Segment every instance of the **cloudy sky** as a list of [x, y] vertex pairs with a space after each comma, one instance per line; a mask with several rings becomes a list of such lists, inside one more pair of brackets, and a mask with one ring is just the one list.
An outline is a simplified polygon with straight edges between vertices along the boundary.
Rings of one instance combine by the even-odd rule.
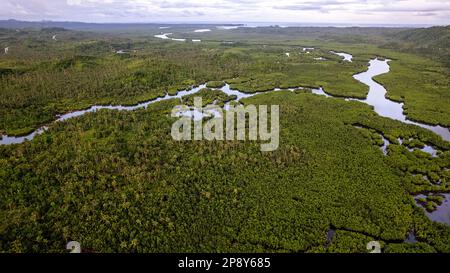
[[286, 22], [309, 23], [340, 23], [371, 24], [375, 23], [386, 24], [431, 24], [450, 25], [450, 0], [397, 0], [393, 1], [379, 0], [307, 0], [303, 1], [291, 0], [151, 0], [1, 0], [0, 19], [37, 20], [54, 20], [94, 22]]

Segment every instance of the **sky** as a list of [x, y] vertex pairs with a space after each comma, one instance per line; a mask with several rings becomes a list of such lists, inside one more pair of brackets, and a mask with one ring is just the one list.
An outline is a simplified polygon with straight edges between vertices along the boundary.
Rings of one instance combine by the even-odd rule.
[[100, 23], [111, 22], [125, 23], [130, 22], [204, 22], [218, 23], [265, 22], [320, 23], [386, 24], [415, 24], [450, 25], [450, 0], [396, 0], [392, 1], [378, 0], [309, 0], [303, 1], [289, 0], [148, 0], [0, 0], [0, 20], [11, 19], [33, 21], [47, 20], [60, 21], [96, 22]]

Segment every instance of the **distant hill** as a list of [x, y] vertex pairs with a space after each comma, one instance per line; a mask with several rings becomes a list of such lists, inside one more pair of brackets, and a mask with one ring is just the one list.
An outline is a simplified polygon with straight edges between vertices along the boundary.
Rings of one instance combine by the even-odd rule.
[[[235, 37], [240, 37], [245, 39], [258, 38], [269, 39], [278, 38], [293, 39], [297, 38], [316, 39], [320, 39], [343, 43], [367, 43], [376, 44], [382, 47], [421, 55], [440, 61], [450, 67], [450, 26], [440, 26], [424, 28], [378, 27], [292, 27], [284, 28], [273, 26], [271, 27], [245, 28], [236, 29], [232, 32]], [[160, 25], [168, 25], [175, 26], [178, 30], [194, 28], [217, 26], [217, 24], [171, 24], [149, 23], [94, 23], [72, 22], [41, 21], [35, 22], [12, 20], [0, 20], [0, 28], [13, 29], [28, 29], [35, 28], [50, 32], [69, 30], [105, 32], [122, 32], [127, 33], [136, 30], [152, 31], [159, 30]], [[241, 25], [239, 24], [224, 24], [227, 25]]]
[[441, 27], [436, 27], [413, 29], [404, 30], [393, 34], [388, 34], [390, 42], [386, 43], [383, 47], [391, 48], [427, 56], [441, 61], [450, 66], [450, 26], [445, 26]]
[[[193, 26], [198, 27], [206, 24], [179, 24], [173, 23], [174, 24], [156, 23], [95, 23], [73, 22], [40, 21], [20, 21], [11, 19], [9, 20], [0, 20], [0, 28], [14, 28], [18, 29], [29, 28], [61, 28], [73, 30], [96, 30], [98, 31], [131, 29], [136, 30], [152, 28], [158, 28], [163, 25], [176, 25], [180, 27], [184, 27], [188, 28]], [[220, 24], [221, 26], [224, 25], [240, 25], [238, 24]], [[207, 24], [209, 26], [214, 26], [219, 24]]]
[[155, 26], [158, 24], [120, 24], [116, 23], [106, 24], [91, 23], [75, 22], [66, 22], [44, 21], [38, 21], [34, 22], [28, 21], [20, 21], [12, 19], [8, 20], [0, 20], [0, 28], [20, 28], [18, 29], [27, 28], [61, 28], [75, 30], [101, 30], [122, 28], [126, 27], [128, 28], [132, 27]]
[[436, 27], [413, 29], [406, 30], [396, 34], [396, 38], [408, 42], [418, 44], [422, 46], [433, 46], [448, 47], [450, 44], [450, 26], [440, 27], [438, 26]]

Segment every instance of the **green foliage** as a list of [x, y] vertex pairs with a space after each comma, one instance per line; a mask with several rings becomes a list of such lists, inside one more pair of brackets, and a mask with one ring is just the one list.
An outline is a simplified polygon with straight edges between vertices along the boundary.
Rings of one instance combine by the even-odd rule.
[[200, 91], [196, 93], [182, 98], [182, 102], [187, 105], [192, 106], [194, 105], [194, 98], [197, 97], [201, 97], [202, 99], [202, 106], [205, 106], [211, 104], [215, 104], [219, 106], [223, 106], [225, 103], [236, 99], [236, 95], [230, 96], [229, 96], [221, 91], [217, 90], [213, 90], [208, 88], [205, 88], [200, 90]]
[[421, 230], [417, 236], [440, 251], [444, 251], [449, 237], [431, 225], [417, 225], [431, 221], [422, 214], [416, 214], [412, 198], [406, 194], [400, 173], [371, 141], [361, 134], [361, 129], [342, 122], [342, 118], [358, 122], [358, 117], [370, 112], [370, 108], [363, 104], [325, 98], [310, 94], [297, 94], [290, 92], [274, 92], [245, 99], [245, 103], [266, 104], [279, 104], [281, 108], [281, 142], [279, 150], [269, 153], [261, 153], [257, 142], [245, 142], [173, 141], [170, 135], [172, 120], [168, 114], [178, 100], [166, 101], [151, 105], [150, 109], [131, 112], [101, 111], [52, 126], [51, 130], [32, 141], [19, 146], [0, 146], [0, 205], [2, 216], [2, 239], [0, 247], [3, 251], [30, 251], [63, 252], [66, 241], [77, 240], [85, 248], [101, 252], [226, 252], [230, 251], [271, 252], [317, 251], [326, 243], [326, 233], [330, 225], [339, 229], [326, 252], [365, 252], [366, 240], [378, 239], [384, 242], [403, 240], [410, 229]]
[[327, 252], [351, 253], [367, 253], [371, 250], [367, 250], [367, 244], [372, 241], [374, 241], [374, 238], [361, 234], [349, 231], [341, 230], [337, 230], [332, 243], [327, 250]]
[[[25, 34], [21, 32], [19, 38], [11, 44], [11, 54], [0, 56], [0, 68], [5, 73], [0, 79], [0, 130], [12, 135], [17, 135], [53, 120], [55, 115], [88, 107], [94, 104], [123, 104], [128, 105], [155, 98], [167, 92], [172, 95], [184, 89], [207, 82], [211, 79], [220, 80], [227, 79], [235, 87], [250, 93], [272, 89], [276, 87], [284, 88], [303, 86], [323, 86], [331, 94], [364, 98], [368, 89], [350, 76], [366, 67], [365, 61], [350, 63], [344, 63], [337, 57], [325, 50], [308, 54], [293, 53], [291, 58], [284, 58], [279, 55], [287, 49], [279, 46], [272, 46], [262, 49], [258, 46], [241, 45], [230, 48], [207, 43], [197, 44], [178, 44], [149, 41], [143, 41], [135, 37], [131, 39], [100, 34], [94, 39], [91, 33], [82, 33], [70, 31], [58, 32], [58, 40], [54, 42], [49, 34], [43, 34], [39, 31], [31, 31]], [[331, 61], [318, 62], [313, 59], [320, 55], [327, 55]], [[1, 32], [8, 39], [13, 39], [17, 33]], [[209, 86], [217, 87], [224, 84], [221, 82], [210, 82]], [[128, 52], [127, 56], [115, 52], [120, 49]], [[235, 55], [236, 51], [242, 53], [245, 57]], [[24, 72], [18, 73], [24, 67], [28, 69]]]
[[226, 85], [225, 84], [223, 81], [222, 81], [211, 81], [207, 83], [206, 87], [211, 88], [220, 88]]
[[387, 245], [385, 249], [384, 253], [435, 253], [436, 251], [434, 248], [429, 245], [425, 243], [419, 242], [415, 243], [392, 243]]
[[446, 67], [439, 63], [412, 55], [400, 56], [390, 63], [391, 69], [390, 73], [379, 76], [376, 79], [384, 85], [388, 89], [387, 97], [393, 100], [404, 102], [405, 114], [412, 120], [416, 120], [431, 124], [439, 124], [445, 127], [450, 127], [450, 96], [449, 88], [450, 84], [450, 79], [448, 76], [450, 73], [449, 66]]
[[[383, 252], [450, 252], [450, 227], [428, 220], [422, 207], [416, 205], [414, 198], [418, 193], [427, 193], [417, 201], [430, 211], [443, 202], [441, 192], [450, 192], [450, 144], [428, 130], [378, 116], [366, 104], [310, 94], [311, 87], [323, 86], [327, 92], [337, 96], [365, 97], [368, 88], [353, 79], [351, 75], [365, 70], [369, 59], [379, 55], [393, 59], [391, 72], [376, 79], [387, 86], [389, 98], [404, 101], [409, 117], [449, 126], [447, 69], [442, 64], [414, 55], [395, 52], [401, 48], [381, 49], [368, 43], [383, 44], [401, 30], [353, 28], [349, 29], [281, 28], [274, 27], [207, 33], [201, 44], [177, 43], [145, 38], [148, 30], [138, 30], [131, 34], [111, 34], [69, 31], [58, 29], [16, 31], [0, 30], [2, 45], [6, 40], [11, 46], [11, 54], [0, 56], [0, 131], [12, 134], [23, 134], [42, 124], [52, 121], [56, 114], [87, 107], [93, 104], [132, 104], [169, 94], [207, 82], [210, 89], [223, 85], [222, 80], [243, 91], [251, 93], [277, 88], [310, 87], [303, 90], [274, 92], [243, 99], [243, 103], [280, 105], [280, 148], [270, 153], [261, 153], [258, 141], [174, 141], [169, 133], [174, 120], [169, 114], [179, 100], [161, 101], [141, 110], [126, 112], [103, 110], [70, 120], [51, 124], [50, 129], [30, 142], [0, 148], [0, 252], [64, 252], [66, 243], [71, 240], [79, 241], [84, 249], [101, 252], [367, 252], [367, 242], [374, 240], [380, 241]], [[219, 106], [235, 98], [207, 88], [182, 100], [191, 106], [193, 97], [202, 96], [204, 105], [216, 101]], [[351, 52], [355, 57], [351, 64], [329, 53], [330, 49]], [[438, 157], [407, 148], [419, 148], [426, 144], [441, 150]], [[381, 135], [390, 141], [387, 157], [379, 149], [383, 142]], [[403, 242], [412, 229], [419, 241], [411, 244]], [[311, 54], [303, 54], [300, 44], [317, 47]], [[326, 238], [330, 227], [337, 231], [330, 241]], [[180, 27], [174, 31], [193, 34], [192, 30]], [[221, 43], [229, 38], [238, 42], [232, 45]], [[57, 32], [59, 41], [53, 41], [48, 37]], [[125, 56], [114, 51], [122, 49], [130, 52]], [[318, 56], [326, 57], [327, 61], [315, 61]]]
[[387, 48], [391, 48], [407, 52], [411, 52], [429, 57], [442, 62], [448, 66], [450, 66], [450, 26], [439, 27], [435, 27], [418, 29], [411, 29], [402, 31], [391, 36], [392, 41], [383, 46]]

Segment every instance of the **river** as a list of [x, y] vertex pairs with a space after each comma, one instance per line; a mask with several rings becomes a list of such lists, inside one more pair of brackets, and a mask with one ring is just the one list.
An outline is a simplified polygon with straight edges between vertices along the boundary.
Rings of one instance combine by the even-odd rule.
[[[385, 97], [387, 90], [380, 84], [373, 80], [373, 77], [389, 72], [389, 60], [384, 60], [374, 59], [369, 62], [368, 70], [353, 76], [356, 80], [369, 86], [369, 92], [367, 98], [363, 100], [348, 98], [345, 100], [356, 100], [373, 106], [375, 112], [381, 116], [387, 117], [404, 123], [413, 124], [432, 131], [439, 135], [446, 141], [450, 141], [450, 129], [439, 126], [433, 126], [408, 120], [403, 113], [403, 104], [392, 101]], [[101, 109], [120, 110], [130, 111], [146, 107], [150, 104], [163, 100], [178, 98], [196, 93], [207, 86], [204, 84], [192, 89], [179, 91], [176, 95], [172, 96], [167, 94], [163, 97], [141, 103], [131, 106], [94, 105], [87, 109], [68, 113], [57, 117], [56, 122], [64, 121], [71, 118], [80, 116], [90, 112], [94, 112]], [[17, 137], [3, 135], [0, 144], [17, 144], [32, 139], [36, 136], [47, 130], [47, 126], [43, 126], [30, 134], [25, 136]], [[251, 94], [242, 92], [238, 90], [232, 90], [227, 83], [225, 86], [219, 89], [229, 95], [237, 95], [237, 101], [243, 98], [249, 97], [258, 93]], [[311, 90], [314, 94], [333, 97], [321, 88]], [[279, 87], [269, 91], [280, 91]]]
[[[390, 72], [389, 60], [372, 59], [369, 63], [368, 70], [353, 76], [358, 81], [369, 86], [369, 92], [367, 98], [362, 100], [361, 99], [345, 98], [345, 100], [356, 100], [370, 105], [374, 107], [374, 111], [381, 116], [390, 118], [408, 124], [413, 124], [432, 131], [439, 135], [445, 140], [450, 141], [450, 133], [449, 129], [439, 126], [432, 126], [408, 120], [403, 113], [403, 104], [392, 101], [385, 97], [387, 90], [380, 84], [373, 80], [373, 77]], [[81, 116], [87, 113], [95, 112], [99, 110], [104, 109], [123, 111], [131, 111], [139, 109], [146, 109], [149, 105], [160, 101], [178, 98], [180, 99], [185, 96], [194, 94], [206, 87], [206, 83], [193, 88], [180, 91], [175, 95], [166, 94], [165, 96], [154, 99], [132, 106], [94, 105], [87, 109], [73, 112], [58, 116], [55, 122], [62, 122], [72, 118]], [[431, 213], [427, 212], [427, 216], [432, 220], [448, 224], [450, 223], [449, 216], [449, 195], [445, 195], [446, 199], [444, 205], [438, 207], [436, 211]], [[27, 140], [31, 140], [37, 135], [41, 134], [47, 130], [49, 126], [43, 126], [26, 136], [16, 137], [3, 135], [0, 144], [6, 145], [13, 144], [18, 144]], [[236, 96], [235, 102], [239, 102], [241, 99], [251, 97], [263, 92], [251, 93], [245, 93], [231, 88], [229, 84], [225, 84], [222, 88], [217, 88], [228, 95], [232, 95]], [[180, 112], [178, 115], [189, 116], [196, 120], [208, 116], [216, 116], [219, 114], [213, 112], [203, 113], [197, 109], [191, 107], [190, 111]], [[312, 89], [313, 94], [332, 97], [330, 94], [326, 93], [324, 88]], [[436, 151], [433, 147], [426, 145], [422, 150], [436, 157]], [[389, 143], [383, 136], [384, 144], [381, 148], [386, 156]], [[272, 92], [281, 91], [280, 87], [265, 92]], [[229, 107], [229, 102], [223, 107], [226, 111]], [[287, 89], [289, 90], [302, 89], [302, 87]]]
[[[450, 142], [450, 129], [440, 126], [435, 126], [409, 120], [403, 113], [403, 103], [394, 102], [386, 98], [387, 90], [380, 84], [373, 80], [373, 77], [387, 73], [390, 71], [389, 60], [374, 59], [369, 62], [369, 66], [367, 71], [354, 75], [353, 78], [366, 85], [369, 86], [369, 92], [366, 99], [362, 99], [346, 98], [346, 100], [356, 100], [373, 106], [376, 113], [381, 116], [390, 118], [404, 123], [416, 125], [434, 132], [445, 140]], [[319, 95], [324, 95], [329, 97], [333, 97], [321, 88], [317, 90], [313, 90], [313, 92]]]

